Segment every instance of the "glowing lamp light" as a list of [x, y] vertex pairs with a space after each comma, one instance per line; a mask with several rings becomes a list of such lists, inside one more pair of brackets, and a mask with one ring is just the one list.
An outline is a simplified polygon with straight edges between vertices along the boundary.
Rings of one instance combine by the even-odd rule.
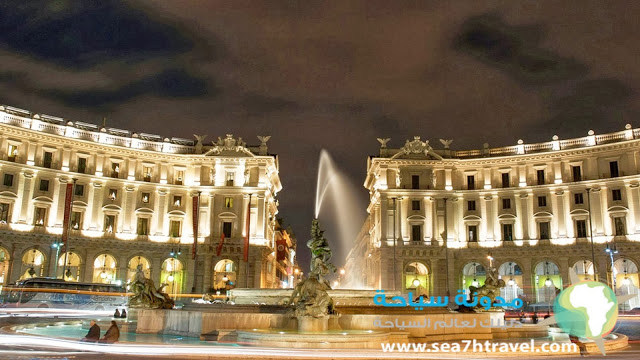
[[416, 289], [419, 285], [420, 287], [420, 280], [416, 278], [417, 279], [414, 279], [412, 283], [415, 288], [416, 286]]
[[515, 285], [515, 281], [511, 278], [512, 279], [509, 279], [507, 283], [509, 286], [513, 286]]
[[630, 285], [631, 284], [631, 280], [627, 277], [626, 277], [622, 280], [622, 284], [626, 286]]
[[223, 282], [226, 282], [230, 279], [226, 276], [228, 275], [224, 275], [222, 279]]
[[334, 281], [333, 285], [335, 289], [335, 287], [338, 287], [339, 283], [338, 281]]
[[474, 278], [471, 284], [472, 286], [477, 287], [479, 286], [479, 282]]
[[167, 279], [169, 282], [173, 282], [174, 278], [174, 277], [173, 275], [169, 275], [167, 278]]
[[344, 275], [345, 273], [345, 269], [340, 269], [340, 275]]
[[121, 286], [122, 284], [122, 280], [116, 280], [115, 283], [116, 285]]
[[100, 274], [100, 278], [105, 279], [107, 276], [106, 272], [103, 270]]
[[548, 276], [547, 279], [546, 279], [544, 284], [546, 285], [544, 286], [550, 287], [552, 284], [552, 282], [550, 278]]

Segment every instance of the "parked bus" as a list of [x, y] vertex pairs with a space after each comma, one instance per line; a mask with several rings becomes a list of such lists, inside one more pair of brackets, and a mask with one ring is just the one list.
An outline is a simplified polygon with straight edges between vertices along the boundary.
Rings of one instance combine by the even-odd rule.
[[3, 289], [3, 301], [5, 307], [46, 308], [56, 308], [86, 310], [113, 311], [127, 306], [127, 295], [125, 287], [121, 285], [109, 284], [69, 282], [61, 279], [45, 278], [32, 278], [18, 281], [15, 285], [10, 285]]

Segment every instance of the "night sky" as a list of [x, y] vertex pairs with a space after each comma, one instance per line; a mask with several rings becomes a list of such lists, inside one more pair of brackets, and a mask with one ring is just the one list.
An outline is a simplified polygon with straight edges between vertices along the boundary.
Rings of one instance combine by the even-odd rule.
[[[269, 150], [279, 155], [283, 191], [279, 194], [280, 214], [298, 235], [301, 261], [307, 266], [309, 255], [305, 245], [313, 212], [319, 150], [326, 148], [353, 184], [360, 210], [350, 215], [357, 224], [364, 218], [368, 194], [363, 187], [367, 156], [378, 153], [377, 137], [391, 137], [390, 147], [398, 147], [415, 134], [430, 140], [435, 149], [441, 148], [438, 138], [454, 139], [452, 149], [481, 148], [486, 141], [493, 147], [515, 144], [521, 137], [526, 143], [550, 140], [555, 133], [561, 138], [585, 136], [590, 128], [598, 133], [621, 130], [627, 122], [633, 124], [640, 110], [637, 88], [640, 84], [639, 1], [387, 1], [135, 1], [95, 1], [5, 0], [0, 3], [0, 103], [69, 119], [100, 124], [105, 116], [109, 127], [192, 139], [192, 134], [209, 134], [208, 141], [230, 132], [258, 145], [257, 135], [272, 135]], [[336, 250], [333, 261], [340, 266], [346, 254], [338, 247], [333, 223], [327, 215], [327, 235]]]

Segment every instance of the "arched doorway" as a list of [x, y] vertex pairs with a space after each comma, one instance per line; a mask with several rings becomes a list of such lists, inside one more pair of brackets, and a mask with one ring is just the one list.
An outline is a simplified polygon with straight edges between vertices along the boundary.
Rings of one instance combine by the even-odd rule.
[[146, 257], [140, 256], [135, 256], [129, 260], [128, 265], [127, 282], [129, 283], [133, 282], [136, 274], [138, 265], [141, 265], [145, 278], [150, 278], [150, 261]]
[[505, 287], [500, 289], [500, 295], [506, 302], [510, 302], [515, 299], [521, 297], [523, 293], [522, 287], [523, 283], [523, 274], [519, 265], [514, 262], [506, 262], [501, 265], [498, 270], [499, 278], [505, 280]]
[[638, 290], [639, 286], [640, 288], [638, 266], [634, 261], [622, 258], [624, 259], [619, 259], [614, 262], [614, 272], [616, 279], [615, 291], [617, 295], [637, 295], [626, 302], [619, 304], [620, 310], [630, 310], [640, 306], [640, 293]]
[[32, 249], [25, 252], [22, 258], [21, 275], [19, 279], [27, 279], [35, 277], [39, 277], [43, 276], [44, 270], [44, 266], [43, 266], [45, 259], [44, 254], [40, 251], [36, 249]]
[[237, 268], [235, 262], [229, 259], [223, 259], [216, 264], [214, 268], [214, 281], [213, 286], [215, 291], [225, 291], [234, 288], [236, 285], [236, 276]]
[[0, 247], [0, 289], [1, 291], [3, 285], [7, 282], [7, 272], [9, 268], [9, 252], [4, 248]]
[[486, 271], [483, 265], [479, 263], [475, 262], [471, 262], [466, 264], [463, 268], [462, 281], [462, 287], [466, 295], [468, 295], [470, 286], [480, 287], [484, 285], [486, 278]]
[[422, 295], [429, 296], [429, 274], [428, 269], [426, 265], [420, 262], [412, 262], [405, 266], [403, 277], [404, 276], [403, 282], [405, 291], [411, 291], [416, 297]]
[[65, 254], [62, 254], [58, 260], [58, 264], [56, 274], [56, 278], [62, 279], [64, 274], [64, 279], [67, 281], [73, 281], [78, 282], [80, 277], [80, 268], [81, 260], [78, 254], [70, 251], [67, 255], [67, 265], [65, 270]]
[[536, 293], [536, 299], [538, 303], [543, 303], [552, 306], [556, 296], [563, 288], [562, 279], [559, 272], [559, 267], [553, 261], [545, 261], [537, 264], [535, 268], [535, 275], [534, 281]]
[[166, 293], [167, 292], [172, 295], [178, 294], [182, 293], [182, 291], [184, 280], [184, 276], [183, 265], [181, 261], [173, 257], [165, 259], [162, 265], [161, 279], [161, 283], [165, 283], [168, 284]]
[[115, 258], [111, 255], [104, 253], [97, 256], [94, 261], [94, 267], [92, 281], [95, 283], [114, 283], [116, 280], [116, 262]]
[[578, 277], [580, 281], [594, 280], [594, 269], [592, 261], [586, 260], [577, 261], [572, 267]]

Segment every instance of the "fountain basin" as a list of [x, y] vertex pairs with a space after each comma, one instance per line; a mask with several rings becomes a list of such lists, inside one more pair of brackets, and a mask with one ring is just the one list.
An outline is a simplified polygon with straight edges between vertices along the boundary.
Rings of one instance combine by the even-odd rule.
[[237, 331], [237, 342], [243, 344], [249, 344], [257, 346], [291, 348], [343, 349], [380, 349], [381, 343], [392, 342], [397, 342], [402, 343], [407, 342], [408, 333], [396, 333], [365, 331], [344, 330], [319, 332], [303, 332], [261, 329], [257, 329], [252, 331]]
[[[247, 304], [282, 305], [283, 301], [288, 300], [292, 292], [292, 289], [260, 289], [238, 288], [230, 290], [229, 297], [234, 302], [239, 305]], [[373, 297], [377, 294], [376, 290], [335, 289], [327, 291], [328, 295], [332, 298], [335, 306], [378, 306], [373, 303]], [[402, 296], [401, 291], [385, 291], [386, 297]]]

